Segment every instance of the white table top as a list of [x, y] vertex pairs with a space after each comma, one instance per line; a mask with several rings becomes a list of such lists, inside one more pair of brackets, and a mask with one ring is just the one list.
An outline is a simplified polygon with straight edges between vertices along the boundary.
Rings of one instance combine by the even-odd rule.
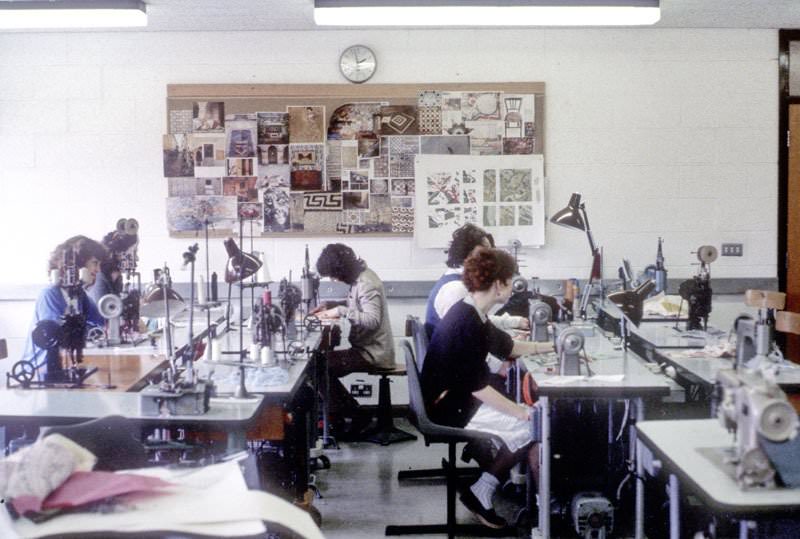
[[661, 459], [666, 470], [677, 475], [683, 488], [689, 488], [702, 499], [707, 506], [716, 510], [730, 513], [747, 514], [800, 511], [800, 489], [777, 488], [773, 489], [757, 489], [745, 491], [740, 489], [731, 472], [733, 468], [730, 464], [727, 471], [721, 463], [724, 450], [733, 446], [733, 437], [714, 419], [694, 420], [643, 421], [637, 424], [638, 439], [652, 451], [657, 459]]

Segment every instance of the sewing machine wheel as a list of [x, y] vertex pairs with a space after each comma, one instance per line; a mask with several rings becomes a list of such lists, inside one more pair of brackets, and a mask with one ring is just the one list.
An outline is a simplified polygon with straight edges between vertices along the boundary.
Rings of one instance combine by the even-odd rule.
[[559, 351], [569, 354], [574, 354], [579, 352], [584, 345], [585, 339], [582, 333], [578, 329], [570, 327], [565, 329], [560, 332], [557, 341]]
[[767, 439], [773, 442], [781, 442], [790, 439], [796, 430], [798, 421], [796, 413], [794, 409], [788, 402], [782, 401], [775, 401], [768, 405], [762, 412], [758, 426], [758, 432]]
[[304, 320], [304, 325], [307, 331], [311, 332], [320, 330], [322, 326], [322, 322], [317, 316], [313, 315], [307, 315]]
[[737, 467], [737, 480], [742, 484], [746, 486], [772, 486], [774, 483], [774, 478], [775, 472], [771, 465], [769, 460], [760, 448], [756, 448], [746, 451], [742, 456], [739, 464]]
[[105, 332], [102, 328], [98, 327], [92, 327], [87, 333], [87, 341], [88, 341], [98, 346], [104, 343], [105, 337]]
[[699, 261], [704, 263], [709, 264], [715, 261], [718, 257], [718, 251], [716, 247], [709, 245], [703, 245], [698, 248], [697, 253], [697, 257]]
[[31, 335], [32, 341], [37, 347], [48, 350], [52, 349], [58, 346], [63, 334], [62, 326], [57, 322], [53, 320], [41, 320], [36, 325]]
[[22, 385], [26, 385], [32, 381], [35, 375], [36, 368], [32, 361], [21, 360], [14, 364], [11, 371], [11, 377]]

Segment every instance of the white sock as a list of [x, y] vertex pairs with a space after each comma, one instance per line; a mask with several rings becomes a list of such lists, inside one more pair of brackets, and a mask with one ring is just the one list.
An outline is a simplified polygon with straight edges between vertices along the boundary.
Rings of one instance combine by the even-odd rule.
[[487, 472], [483, 472], [479, 478], [470, 488], [472, 492], [481, 503], [485, 509], [492, 509], [492, 498], [499, 484], [499, 480], [495, 477]]

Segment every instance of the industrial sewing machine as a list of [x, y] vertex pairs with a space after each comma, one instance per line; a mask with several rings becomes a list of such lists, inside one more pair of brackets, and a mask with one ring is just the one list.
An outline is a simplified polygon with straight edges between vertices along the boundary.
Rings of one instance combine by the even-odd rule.
[[556, 337], [556, 351], [559, 361], [559, 375], [571, 375], [576, 376], [581, 374], [581, 361], [585, 361], [585, 367], [588, 375], [592, 375], [584, 349], [585, 337], [581, 330], [576, 327], [564, 327], [559, 330]]
[[784, 486], [795, 487], [800, 486], [800, 445], [797, 413], [788, 401], [786, 395], [768, 375], [756, 370], [739, 370], [725, 369], [717, 372], [717, 384], [719, 399], [717, 415], [723, 426], [730, 432], [735, 433], [736, 439], [732, 458], [728, 461], [735, 465], [735, 478], [742, 489], [759, 487], [774, 488], [779, 480]]
[[[32, 331], [31, 337], [34, 345], [46, 351], [44, 365], [35, 365], [32, 361], [20, 360], [13, 365], [10, 373], [6, 374], [8, 387], [14, 379], [22, 388], [41, 387], [80, 387], [88, 377], [96, 372], [97, 368], [83, 366], [83, 351], [86, 345], [87, 333], [86, 315], [81, 308], [81, 298], [84, 297], [83, 287], [92, 281], [86, 268], [78, 270], [76, 262], [76, 251], [65, 252], [61, 271], [55, 269], [51, 271], [51, 282], [59, 288], [67, 303], [66, 310], [58, 320], [40, 320]], [[46, 371], [42, 380], [34, 380], [37, 369], [46, 364]]]
[[774, 342], [775, 330], [775, 313], [785, 307], [786, 294], [772, 291], [756, 290], [747, 290], [745, 294], [745, 303], [749, 306], [759, 309], [755, 319], [748, 315], [743, 315], [737, 318], [734, 325], [737, 337], [736, 356], [736, 367], [741, 368], [758, 369], [766, 362], [780, 362], [782, 357]]
[[718, 250], [713, 246], [705, 245], [699, 247], [696, 252], [700, 265], [697, 273], [694, 277], [683, 282], [679, 288], [679, 294], [689, 305], [687, 325], [687, 331], [702, 329], [707, 330], [708, 318], [712, 309], [712, 290], [710, 286], [710, 264], [718, 258]]
[[553, 312], [551, 306], [540, 300], [531, 299], [529, 303], [529, 323], [531, 340], [537, 342], [548, 342], [550, 339], [548, 328], [553, 318]]

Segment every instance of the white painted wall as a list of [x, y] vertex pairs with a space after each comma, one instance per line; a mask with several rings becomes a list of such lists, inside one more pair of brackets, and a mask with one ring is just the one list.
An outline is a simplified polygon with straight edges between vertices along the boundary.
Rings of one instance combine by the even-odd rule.
[[[0, 284], [43, 283], [49, 251], [64, 238], [80, 232], [99, 239], [122, 217], [136, 217], [141, 223], [140, 255], [143, 272], [167, 262], [176, 270], [189, 240], [168, 239], [165, 218], [166, 180], [162, 177], [161, 135], [166, 129], [166, 85], [170, 83], [342, 83], [336, 63], [341, 49], [357, 41], [373, 47], [380, 61], [374, 83], [544, 81], [546, 85], [546, 163], [548, 208], [558, 210], [573, 190], [583, 192], [597, 241], [606, 248], [606, 275], [615, 275], [622, 256], [630, 258], [636, 270], [653, 261], [657, 236], [663, 236], [670, 278], [693, 274], [691, 250], [704, 243], [743, 242], [745, 257], [722, 259], [712, 269], [716, 277], [776, 277], [777, 135], [777, 30], [622, 29], [560, 30], [462, 30], [169, 33], [94, 33], [0, 34], [0, 251], [3, 255]], [[354, 238], [346, 239], [386, 280], [436, 279], [442, 269], [442, 251], [417, 249], [409, 238]], [[526, 274], [545, 278], [582, 277], [590, 271], [586, 239], [577, 233], [548, 226], [546, 248], [525, 252]], [[301, 268], [305, 239], [259, 239], [256, 248], [267, 252], [273, 278]], [[0, 336], [28, 323], [29, 312], [13, 309], [26, 323], [12, 322], [0, 312]], [[212, 264], [220, 269], [225, 256], [220, 240], [212, 244]], [[308, 240], [314, 257], [329, 238]], [[175, 271], [177, 281], [187, 277]]]

